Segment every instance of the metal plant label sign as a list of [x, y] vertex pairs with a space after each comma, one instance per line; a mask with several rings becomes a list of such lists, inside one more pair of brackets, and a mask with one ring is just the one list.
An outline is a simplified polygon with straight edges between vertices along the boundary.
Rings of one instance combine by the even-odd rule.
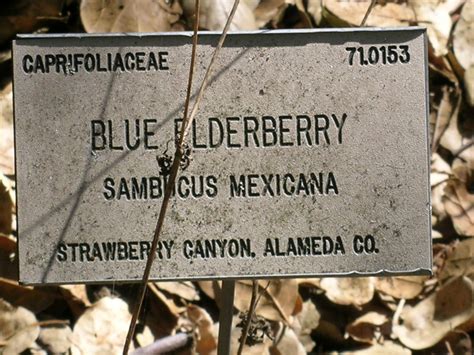
[[[152, 271], [152, 280], [329, 276], [333, 275], [428, 274], [431, 268], [429, 162], [427, 124], [427, 67], [426, 34], [421, 28], [237, 33], [228, 36], [190, 134]], [[181, 127], [191, 50], [190, 33], [146, 35], [112, 35], [20, 36], [14, 43], [14, 88], [20, 281], [30, 284], [140, 280], [146, 262], [175, 147], [175, 139]], [[211, 33], [199, 36], [195, 83], [201, 81], [219, 36]]]

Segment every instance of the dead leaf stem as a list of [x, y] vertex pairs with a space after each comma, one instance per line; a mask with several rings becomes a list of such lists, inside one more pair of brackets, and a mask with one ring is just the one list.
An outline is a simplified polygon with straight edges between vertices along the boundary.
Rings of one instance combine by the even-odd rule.
[[[180, 134], [179, 144], [177, 145], [169, 177], [155, 230], [152, 243], [141, 283], [135, 308], [132, 314], [132, 317], [123, 349], [123, 355], [128, 354], [130, 344], [135, 332], [136, 322], [142, 306], [151, 270], [155, 256], [160, 234], [162, 230], [167, 209], [171, 196], [183, 154], [185, 139], [190, 126], [196, 114], [212, 72], [213, 66], [226, 37], [229, 28], [238, 6], [240, 0], [235, 0], [233, 7], [228, 18], [202, 82], [190, 116], [184, 115], [183, 119], [183, 123]], [[200, 0], [196, 0], [195, 9], [195, 13], [196, 19], [194, 25], [193, 47], [187, 93], [184, 111], [187, 114], [190, 100], [191, 84], [194, 69], [195, 57], [199, 23], [199, 12]]]
[[[135, 306], [123, 349], [123, 354], [127, 355], [132, 339], [134, 335], [138, 316], [141, 310], [151, 270], [155, 256], [160, 234], [164, 223], [164, 220], [171, 195], [180, 164], [183, 153], [183, 142], [182, 139], [176, 149], [169, 180], [166, 186], [165, 193], [161, 207], [159, 217], [156, 225], [152, 243], [148, 256], [146, 265], [140, 286], [138, 295], [138, 299]], [[187, 90], [184, 111], [184, 119], [186, 119], [189, 108], [193, 75], [195, 62], [199, 22], [199, 18], [200, 0], [196, 0], [195, 7], [195, 21], [193, 31], [193, 39], [191, 59]], [[180, 137], [183, 137], [182, 132]]]
[[401, 314], [405, 305], [406, 301], [405, 299], [400, 299], [400, 300], [394, 313], [392, 320], [392, 326], [399, 325], [400, 321]]
[[264, 291], [271, 300], [277, 310], [283, 319], [285, 321], [286, 325], [290, 325], [290, 321], [285, 313], [278, 300], [269, 292], [267, 288], [265, 288]]
[[268, 281], [266, 286], [265, 286], [261, 292], [259, 292], [258, 297], [256, 303], [257, 304], [258, 304], [260, 300], [263, 293], [264, 292], [266, 292], [269, 287], [271, 283], [271, 281]]
[[365, 25], [365, 24], [371, 12], [377, 1], [378, 0], [371, 0], [371, 2], [363, 19], [360, 25], [360, 27], [366, 26]]
[[281, 329], [277, 338], [276, 337], [273, 343], [273, 347], [278, 347], [278, 346], [284, 337], [286, 330], [288, 327], [287, 325], [283, 324]]
[[186, 138], [192, 123], [198, 110], [199, 104], [203, 97], [205, 90], [210, 79], [215, 61], [224, 42], [231, 23], [237, 9], [240, 0], [235, 0], [234, 4], [228, 17], [224, 28], [210, 62], [199, 90], [190, 115], [189, 117], [184, 117], [184, 118], [179, 145], [181, 148]]
[[252, 283], [252, 291], [250, 303], [245, 325], [242, 330], [242, 335], [239, 341], [240, 341], [238, 351], [237, 350], [237, 355], [241, 355], [245, 344], [250, 327], [253, 315], [255, 311], [257, 305], [258, 299], [257, 300], [259, 286], [258, 284], [258, 280], [253, 280]]
[[198, 37], [197, 32], [199, 28], [199, 20], [200, 4], [200, 0], [196, 0], [195, 9], [195, 18], [193, 31], [194, 31], [192, 47], [192, 51], [190, 67], [188, 83], [186, 96], [183, 117], [186, 119], [188, 116], [189, 106], [190, 102], [192, 85], [194, 72], [196, 54], [197, 44]]
[[454, 353], [450, 344], [449, 341], [445, 341], [445, 345], [447, 349], [448, 354], [450, 355], [454, 355], [456, 353]]
[[449, 104], [450, 97], [450, 93], [448, 89], [443, 89], [443, 97], [441, 100], [440, 106], [437, 113], [432, 142], [431, 148], [432, 154], [436, 152], [440, 143], [441, 139], [443, 135], [447, 130], [450, 124], [451, 120], [455, 119], [459, 115], [459, 111], [461, 106], [462, 98], [462, 94], [456, 89], [456, 103], [454, 104], [454, 108], [449, 114], [449, 119], [441, 124], [442, 119], [440, 115], [444, 114], [443, 110], [449, 110], [445, 106]]

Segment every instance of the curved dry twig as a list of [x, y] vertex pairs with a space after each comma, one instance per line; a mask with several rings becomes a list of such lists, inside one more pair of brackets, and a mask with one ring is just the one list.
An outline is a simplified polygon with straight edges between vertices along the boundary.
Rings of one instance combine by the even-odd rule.
[[[124, 355], [128, 353], [131, 341], [135, 332], [136, 322], [142, 306], [147, 285], [155, 256], [160, 234], [162, 230], [166, 213], [172, 193], [174, 184], [176, 179], [183, 154], [185, 139], [190, 126], [194, 119], [206, 88], [216, 59], [225, 39], [231, 23], [237, 9], [240, 0], [235, 0], [233, 7], [228, 17], [227, 21], [202, 82], [197, 97], [190, 115], [187, 116], [190, 101], [191, 83], [194, 70], [195, 59], [191, 59], [190, 75], [188, 81], [188, 88], [184, 111], [183, 123], [180, 134], [173, 161], [160, 210], [159, 217], [156, 225], [152, 243], [148, 257], [147, 262], [140, 286], [137, 303], [133, 313], [132, 318], [123, 351]], [[194, 28], [193, 49], [192, 54], [195, 58], [199, 21], [199, 12], [200, 0], [196, 0], [195, 12], [196, 18]]]

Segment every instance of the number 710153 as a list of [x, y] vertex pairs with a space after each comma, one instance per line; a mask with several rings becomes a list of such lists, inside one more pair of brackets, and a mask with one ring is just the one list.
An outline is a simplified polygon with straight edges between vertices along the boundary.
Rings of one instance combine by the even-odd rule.
[[352, 66], [358, 64], [362, 66], [380, 64], [384, 65], [401, 63], [402, 64], [406, 64], [410, 62], [410, 57], [409, 46], [405, 45], [391, 45], [387, 46], [379, 46], [381, 47], [372, 46], [368, 48], [360, 47], [345, 47], [346, 50], [349, 54], [348, 63]]

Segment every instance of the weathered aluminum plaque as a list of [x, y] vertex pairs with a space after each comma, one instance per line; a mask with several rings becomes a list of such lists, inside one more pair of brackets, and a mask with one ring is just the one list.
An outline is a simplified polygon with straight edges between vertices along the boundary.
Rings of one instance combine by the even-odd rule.
[[[218, 58], [213, 76], [188, 139], [190, 154], [182, 164], [152, 272], [152, 279], [189, 279], [299, 277], [339, 275], [427, 274], [431, 269], [429, 162], [427, 127], [427, 62], [425, 30], [413, 29], [267, 32], [230, 34]], [[14, 82], [20, 281], [31, 284], [139, 280], [142, 275], [165, 188], [168, 159], [173, 155], [175, 132], [179, 130], [188, 77], [192, 39], [189, 33], [150, 35], [113, 35], [21, 36], [14, 42]], [[200, 84], [218, 39], [218, 34], [201, 34], [194, 82]]]

